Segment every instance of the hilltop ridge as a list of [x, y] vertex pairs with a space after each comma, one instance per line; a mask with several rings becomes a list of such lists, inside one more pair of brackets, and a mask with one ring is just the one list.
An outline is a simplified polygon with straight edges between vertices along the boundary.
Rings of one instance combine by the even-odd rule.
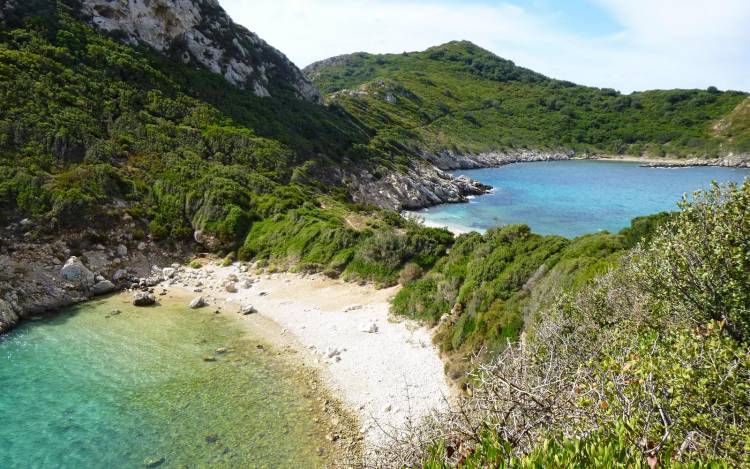
[[339, 105], [384, 134], [394, 135], [432, 160], [459, 159], [463, 156], [491, 153], [515, 153], [532, 149], [551, 154], [625, 154], [634, 156], [714, 158], [727, 155], [750, 154], [750, 134], [742, 123], [748, 121], [747, 114], [736, 113], [733, 136], [712, 130], [747, 98], [747, 92], [721, 91], [713, 87], [703, 90], [656, 90], [623, 94], [613, 89], [586, 87], [567, 81], [553, 79], [517, 65], [467, 41], [455, 41], [421, 51], [398, 54], [376, 54], [358, 53], [340, 56], [314, 63], [303, 70], [325, 94], [329, 102]]

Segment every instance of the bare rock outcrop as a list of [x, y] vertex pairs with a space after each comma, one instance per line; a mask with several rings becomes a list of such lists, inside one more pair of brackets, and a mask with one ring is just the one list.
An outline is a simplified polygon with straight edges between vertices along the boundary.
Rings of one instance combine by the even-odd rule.
[[146, 45], [166, 55], [173, 56], [187, 64], [199, 64], [220, 75], [236, 86], [250, 90], [259, 97], [272, 96], [274, 89], [291, 89], [299, 98], [315, 102], [321, 102], [320, 92], [285, 55], [269, 45], [255, 34], [233, 22], [216, 0], [81, 0], [82, 13], [89, 18], [91, 23], [102, 30], [119, 34], [127, 43]]

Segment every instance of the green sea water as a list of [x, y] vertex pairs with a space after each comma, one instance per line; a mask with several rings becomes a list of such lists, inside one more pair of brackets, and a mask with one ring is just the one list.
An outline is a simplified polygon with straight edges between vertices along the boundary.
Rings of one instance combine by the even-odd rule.
[[[74, 307], [46, 319], [28, 322], [0, 338], [0, 466], [4, 468], [139, 468], [151, 463], [160, 467], [322, 467], [326, 461], [317, 453], [325, 443], [324, 430], [313, 420], [320, 403], [311, 392], [310, 382], [291, 370], [286, 362], [259, 348], [235, 319], [203, 310], [189, 310], [183, 301], [174, 300], [154, 308], [136, 308], [129, 305], [129, 296], [119, 295]], [[225, 355], [215, 351], [224, 346], [230, 350]], [[216, 362], [204, 362], [204, 357], [216, 357]], [[117, 308], [123, 313], [110, 315]]]

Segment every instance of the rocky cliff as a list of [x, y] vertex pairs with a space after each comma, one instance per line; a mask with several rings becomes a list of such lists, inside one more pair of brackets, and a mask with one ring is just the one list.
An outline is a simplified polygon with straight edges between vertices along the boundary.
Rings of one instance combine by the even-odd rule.
[[90, 21], [102, 30], [123, 34], [126, 42], [145, 44], [161, 52], [176, 56], [184, 62], [200, 64], [223, 76], [231, 83], [251, 90], [257, 95], [263, 97], [271, 96], [274, 88], [288, 87], [301, 98], [317, 102], [321, 99], [317, 88], [311, 84], [298, 68], [281, 53], [253, 33], [233, 22], [216, 0], [81, 0], [83, 13], [90, 17]]
[[319, 103], [321, 99], [319, 91], [287, 57], [250, 31], [234, 23], [216, 0], [0, 0], [0, 19], [23, 16], [53, 14], [56, 3], [64, 4], [98, 28], [134, 45], [143, 45], [188, 64], [200, 65], [222, 76], [232, 84], [251, 91], [258, 96], [267, 97], [284, 90], [292, 92], [299, 98]]

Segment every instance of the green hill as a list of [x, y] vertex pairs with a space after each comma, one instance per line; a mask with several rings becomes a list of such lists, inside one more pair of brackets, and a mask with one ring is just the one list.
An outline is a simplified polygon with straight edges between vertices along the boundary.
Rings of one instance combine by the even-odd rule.
[[260, 260], [273, 266], [313, 269], [392, 285], [404, 263], [414, 260], [425, 267], [430, 267], [452, 239], [446, 231], [424, 228], [385, 211], [355, 205], [341, 180], [348, 174], [394, 172], [405, 156], [404, 150], [384, 148], [370, 138], [375, 133], [341, 110], [301, 99], [288, 87], [276, 82], [272, 96], [263, 98], [233, 85], [206, 68], [185, 65], [151, 49], [127, 45], [96, 31], [79, 17], [74, 3], [38, 1], [3, 16], [0, 31], [0, 221], [11, 235], [42, 244], [70, 233], [84, 233], [84, 245], [109, 242], [107, 231], [126, 229], [133, 238], [175, 243], [191, 243], [199, 231], [203, 249]]
[[447, 150], [462, 154], [528, 148], [532, 149], [639, 155], [714, 156], [733, 151], [748, 152], [748, 132], [746, 128], [738, 130], [741, 134], [730, 139], [713, 128], [747, 97], [744, 92], [709, 90], [675, 90], [638, 92], [626, 95], [611, 89], [592, 88], [552, 79], [518, 66], [466, 41], [453, 42], [419, 52], [379, 55], [361, 53], [333, 58], [309, 66], [304, 72], [327, 94], [330, 101], [339, 105], [382, 133], [407, 142], [416, 150], [435, 152]]

